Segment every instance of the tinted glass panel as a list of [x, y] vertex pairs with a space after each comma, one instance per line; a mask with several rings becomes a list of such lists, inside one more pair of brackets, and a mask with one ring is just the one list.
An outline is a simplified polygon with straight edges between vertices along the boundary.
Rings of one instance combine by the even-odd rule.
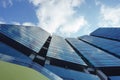
[[120, 80], [120, 76], [110, 76], [110, 78], [109, 76], [110, 80]]
[[31, 60], [30, 58], [26, 56], [22, 53], [7, 45], [1, 42], [0, 43], [0, 53], [7, 55], [12, 56], [16, 58], [18, 58], [28, 62], [32, 61]]
[[100, 80], [97, 76], [85, 73], [81, 72], [79, 72], [71, 70], [58, 67], [50, 65], [45, 65], [46, 68], [56, 74], [63, 78], [65, 80]]
[[35, 52], [39, 52], [39, 51], [45, 42], [49, 35], [47, 32], [38, 27], [24, 26], [9, 25], [0, 25], [0, 33], [1, 33], [14, 40], [31, 49], [35, 51]]
[[82, 41], [76, 39], [70, 38], [68, 39], [67, 39], [79, 52], [79, 53], [85, 57], [93, 66], [98, 67], [111, 67], [109, 66], [114, 67], [115, 67], [118, 66], [116, 67], [120, 66], [120, 59], [117, 58], [103, 51], [88, 44]]
[[51, 40], [51, 41], [48, 51], [47, 56], [53, 58], [61, 60], [70, 62], [79, 64], [84, 65], [86, 65], [84, 62], [76, 53], [65, 40], [61, 37], [57, 36], [53, 36]]
[[92, 44], [105, 50], [108, 51], [117, 56], [120, 57], [120, 42], [112, 40], [106, 39], [101, 38], [92, 36], [83, 36], [79, 38], [81, 39]]
[[91, 35], [103, 37], [112, 39], [119, 40], [120, 42], [120, 28], [100, 28], [95, 31], [91, 33]]

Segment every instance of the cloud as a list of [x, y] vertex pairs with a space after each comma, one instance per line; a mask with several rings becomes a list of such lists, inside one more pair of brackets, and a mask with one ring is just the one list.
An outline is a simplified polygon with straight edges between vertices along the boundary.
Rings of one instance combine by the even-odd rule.
[[39, 21], [38, 26], [39, 26], [51, 33], [57, 33], [57, 32], [61, 33], [70, 34], [76, 32], [82, 27], [85, 25], [86, 25], [87, 21], [84, 17], [85, 16], [76, 16], [77, 12], [75, 8], [78, 7], [79, 7], [86, 2], [83, 0], [28, 0], [37, 8], [36, 10], [36, 14]]
[[103, 5], [103, 3], [99, 0], [95, 0], [95, 2], [96, 6]]
[[11, 22], [5, 22], [1, 17], [0, 20], [0, 24], [10, 24], [17, 25], [30, 26], [38, 26], [30, 22], [24, 22], [22, 23], [13, 21]]
[[13, 22], [10, 24], [18, 25], [22, 25], [18, 22]]
[[5, 24], [5, 22], [4, 21], [0, 21], [0, 24]]
[[77, 33], [82, 27], [82, 29], [85, 28], [85, 24], [87, 26], [88, 23], [87, 22], [83, 16], [79, 17], [76, 19], [76, 17], [74, 21], [74, 19], [69, 23], [65, 24], [61, 27], [60, 27], [58, 31], [60, 32], [60, 35], [69, 37], [70, 36], [72, 35], [70, 34]]
[[0, 17], [0, 24], [5, 24], [6, 23], [2, 17]]
[[101, 26], [105, 26], [116, 27], [120, 27], [120, 6], [116, 5], [118, 6], [113, 7], [102, 5], [101, 8], [100, 12], [101, 16], [100, 15], [101, 22], [98, 24]]
[[4, 8], [11, 7], [13, 4], [12, 0], [1, 0], [0, 3], [1, 1], [2, 5]]
[[25, 22], [21, 24], [24, 26], [34, 26], [36, 25], [30, 22]]

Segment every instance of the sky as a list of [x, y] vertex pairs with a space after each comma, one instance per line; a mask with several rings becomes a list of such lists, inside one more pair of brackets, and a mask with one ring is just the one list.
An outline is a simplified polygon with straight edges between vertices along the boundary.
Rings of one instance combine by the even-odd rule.
[[0, 24], [13, 24], [17, 25], [34, 26], [40, 27], [44, 29], [50, 33], [53, 34], [59, 35], [65, 37], [78, 37], [83, 35], [87, 35], [100, 27], [120, 27], [120, 0], [0, 0]]

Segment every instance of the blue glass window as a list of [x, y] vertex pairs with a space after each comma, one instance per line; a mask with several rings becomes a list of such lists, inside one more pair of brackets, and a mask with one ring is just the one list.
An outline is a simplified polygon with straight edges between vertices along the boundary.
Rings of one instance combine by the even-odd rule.
[[95, 67], [111, 67], [109, 66], [114, 67], [112, 66], [116, 67], [120, 66], [120, 59], [113, 56], [101, 50], [86, 43], [82, 41], [76, 39], [72, 39], [70, 38], [68, 39], [67, 39], [74, 47], [75, 48], [79, 51], [79, 53], [85, 57], [91, 64], [92, 65]]
[[61, 77], [65, 80], [100, 80], [97, 76], [85, 73], [72, 70], [58, 67], [50, 65], [45, 65], [45, 69], [46, 68], [56, 74]]
[[120, 28], [100, 28], [91, 33], [91, 35], [101, 37], [108, 38], [116, 40], [119, 40], [120, 42]]
[[48, 50], [47, 57], [49, 57], [61, 60], [70, 62], [82, 65], [86, 66], [85, 62], [80, 58], [81, 57], [77, 55], [77, 54], [70, 46], [62, 37], [56, 36], [54, 35], [51, 40], [51, 42]]
[[87, 36], [83, 36], [79, 38], [81, 39], [96, 46], [101, 48], [112, 53], [114, 55], [118, 55], [116, 56], [120, 57], [120, 42], [112, 40], [100, 38], [99, 37], [89, 36], [85, 35]]
[[120, 76], [110, 76], [109, 79], [112, 80], [120, 80]]
[[0, 33], [3, 34], [8, 37], [16, 41], [29, 48], [36, 52], [40, 52], [39, 51], [49, 36], [49, 33], [48, 33], [40, 28], [38, 27], [24, 26], [9, 25], [2, 25], [1, 23], [0, 28]]
[[31, 60], [31, 59], [22, 53], [11, 47], [2, 42], [0, 42], [0, 53], [7, 55], [12, 56], [16, 58], [18, 58], [25, 61], [30, 62]]

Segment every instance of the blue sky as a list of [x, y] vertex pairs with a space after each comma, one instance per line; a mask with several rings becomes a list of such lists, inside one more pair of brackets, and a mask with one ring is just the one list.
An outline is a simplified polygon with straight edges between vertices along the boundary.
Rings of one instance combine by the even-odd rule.
[[47, 31], [64, 37], [76, 37], [89, 34], [91, 32], [100, 27], [120, 27], [120, 0], [0, 0], [0, 23], [14, 24], [23, 25], [29, 25], [41, 27]]

